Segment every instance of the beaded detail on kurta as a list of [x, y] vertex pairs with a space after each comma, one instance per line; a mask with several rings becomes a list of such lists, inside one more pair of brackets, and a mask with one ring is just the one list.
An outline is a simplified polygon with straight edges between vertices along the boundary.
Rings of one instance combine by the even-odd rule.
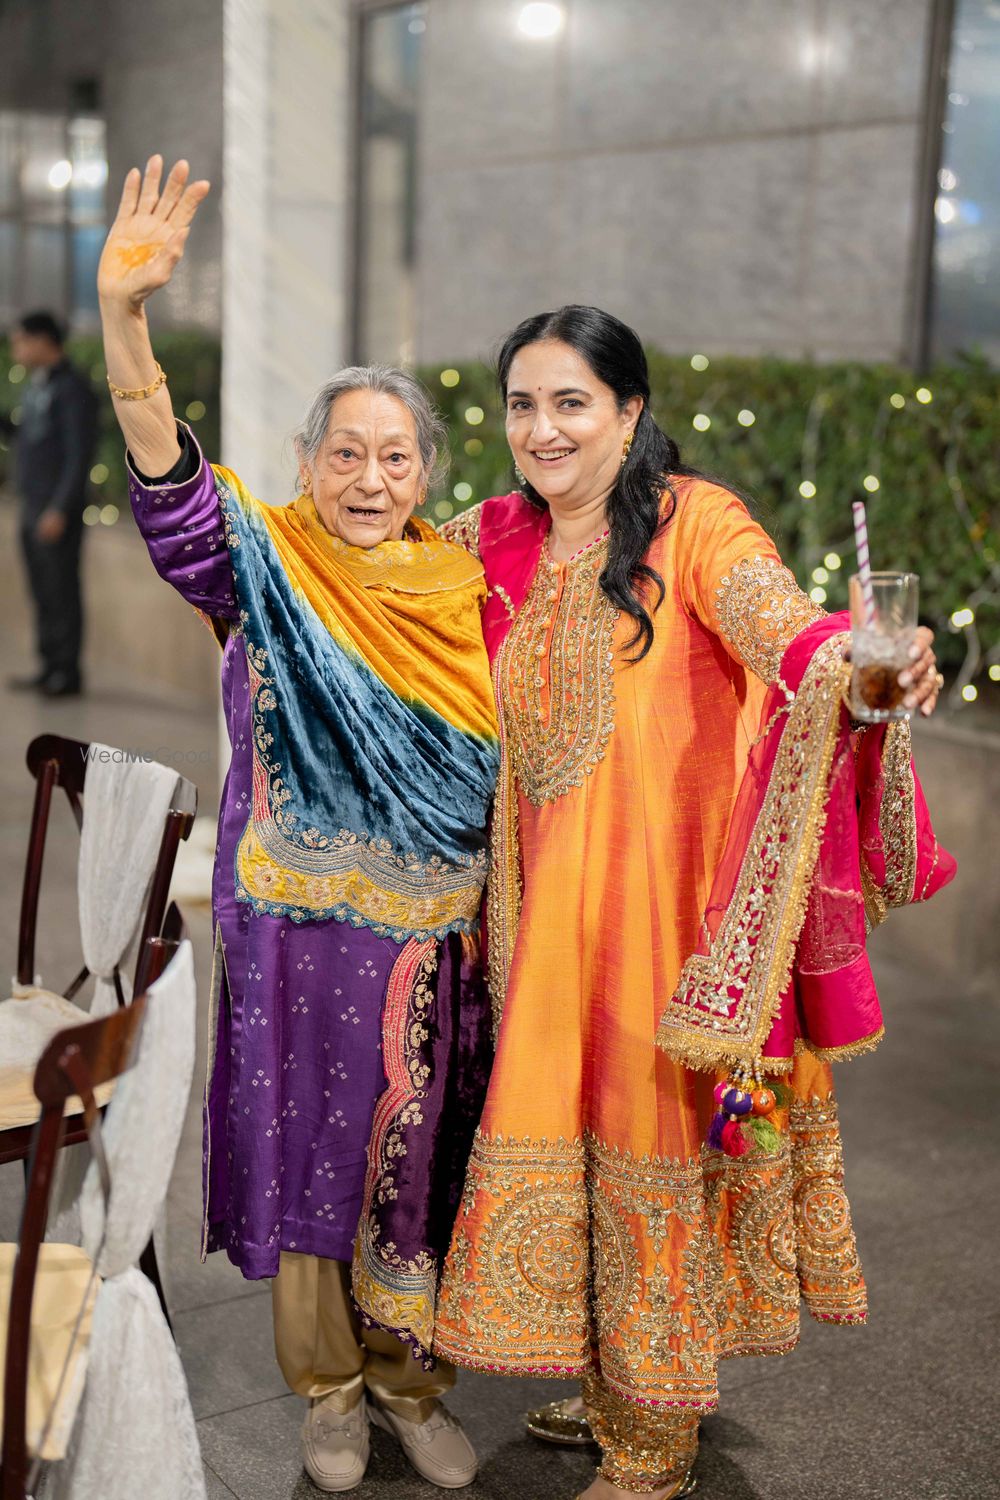
[[785, 650], [800, 632], [823, 616], [824, 611], [802, 591], [791, 572], [776, 559], [757, 556], [740, 559], [720, 581], [717, 592], [717, 609], [719, 628], [736, 655], [764, 681], [770, 684], [776, 680]]
[[615, 700], [613, 642], [619, 612], [597, 583], [607, 561], [607, 540], [605, 536], [564, 563], [555, 563], [543, 549], [534, 581], [502, 647], [498, 677], [519, 790], [537, 807], [581, 785], [603, 758], [614, 727]]

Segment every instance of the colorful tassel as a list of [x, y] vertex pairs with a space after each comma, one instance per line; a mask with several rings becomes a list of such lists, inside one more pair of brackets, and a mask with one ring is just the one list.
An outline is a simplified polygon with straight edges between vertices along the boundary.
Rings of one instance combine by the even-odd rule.
[[781, 1135], [768, 1118], [753, 1116], [749, 1123], [757, 1148], [765, 1153], [774, 1154], [780, 1150], [781, 1144]]
[[752, 1108], [752, 1098], [750, 1093], [739, 1087], [732, 1087], [725, 1094], [722, 1101], [722, 1109], [731, 1116], [740, 1116], [749, 1114]]
[[736, 1120], [730, 1120], [723, 1127], [721, 1134], [723, 1152], [733, 1158], [740, 1157], [750, 1149], [741, 1124]]
[[727, 1118], [724, 1114], [718, 1113], [713, 1116], [707, 1136], [707, 1145], [709, 1149], [719, 1151], [723, 1150], [723, 1132], [727, 1122]]
[[754, 1116], [766, 1116], [772, 1113], [777, 1103], [774, 1091], [770, 1087], [762, 1086], [752, 1092], [752, 1108]]

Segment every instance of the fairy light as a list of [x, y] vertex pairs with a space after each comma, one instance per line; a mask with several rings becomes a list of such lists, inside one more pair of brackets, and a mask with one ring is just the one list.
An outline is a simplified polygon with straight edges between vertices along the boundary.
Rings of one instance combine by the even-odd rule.
[[100, 524], [108, 526], [114, 525], [118, 521], [120, 512], [116, 505], [109, 503], [100, 508]]
[[204, 402], [196, 399], [188, 404], [185, 410], [186, 417], [191, 421], [197, 421], [204, 417], [206, 413], [206, 407]]
[[[816, 604], [826, 604], [831, 576], [843, 568], [843, 558], [835, 551], [828, 551], [823, 558], [822, 565], [812, 569], [809, 596]], [[904, 411], [911, 399], [926, 407], [934, 401], [932, 388], [920, 386], [909, 397], [900, 391], [892, 391], [881, 398], [895, 411]], [[111, 524], [119, 518], [117, 506], [87, 506], [83, 518], [86, 525]], [[955, 609], [949, 616], [950, 627], [958, 633], [975, 624], [977, 611], [969, 605]], [[479, 458], [487, 449], [479, 437], [468, 437], [463, 444], [464, 453], [471, 458]], [[809, 501], [817, 497], [817, 485], [812, 478], [803, 478], [797, 486], [801, 500]], [[465, 409], [464, 417], [466, 424], [476, 427], [484, 423], [486, 415], [482, 407], [475, 405]], [[453, 486], [454, 499], [463, 507], [473, 496], [473, 486], [463, 481]], [[440, 371], [439, 378], [445, 388], [452, 389], [462, 382], [459, 370], [449, 367]], [[882, 489], [878, 473], [867, 473], [860, 479], [864, 491], [873, 496]], [[712, 428], [712, 417], [700, 410], [692, 417], [692, 428], [700, 434]], [[757, 423], [756, 412], [744, 406], [735, 414], [738, 425], [748, 429]], [[701, 353], [690, 356], [690, 367], [699, 374], [709, 369], [710, 359]], [[454, 515], [455, 506], [447, 499], [434, 506], [434, 515], [443, 520]], [[15, 386], [23, 381], [27, 373], [23, 366], [12, 365], [7, 372], [8, 381]], [[968, 683], [959, 691], [962, 702], [974, 702], [979, 695], [974, 683]], [[106, 466], [98, 463], [91, 471], [92, 483], [101, 484], [110, 476]], [[205, 414], [204, 403], [194, 401], [186, 408], [185, 415], [192, 421]], [[1000, 683], [1000, 662], [993, 662], [985, 669], [990, 682]], [[992, 549], [980, 546], [977, 551], [984, 562], [990, 565], [996, 560]], [[21, 411], [15, 410], [11, 415], [17, 423]], [[804, 467], [812, 467], [807, 452]]]
[[87, 526], [93, 526], [99, 523], [100, 519], [100, 508], [95, 504], [89, 504], [85, 508], [82, 514], [83, 523]]
[[25, 379], [26, 373], [26, 367], [22, 364], [17, 363], [12, 364], [8, 372], [8, 379], [10, 383], [15, 385], [20, 383]]
[[103, 463], [97, 463], [91, 469], [89, 475], [91, 482], [97, 485], [103, 484], [109, 478], [109, 468]]

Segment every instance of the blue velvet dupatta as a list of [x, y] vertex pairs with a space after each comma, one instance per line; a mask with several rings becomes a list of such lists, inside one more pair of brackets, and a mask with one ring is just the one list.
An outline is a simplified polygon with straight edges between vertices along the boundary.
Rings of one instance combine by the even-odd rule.
[[422, 522], [409, 523], [410, 538], [360, 550], [327, 533], [307, 495], [283, 507], [264, 506], [228, 469], [214, 469], [235, 578], [250, 675], [254, 766], [252, 809], [235, 855], [237, 895], [259, 912], [303, 920], [344, 919], [400, 941], [474, 929], [486, 872], [486, 825], [499, 762], [495, 712], [480, 619], [485, 589], [480, 564]]

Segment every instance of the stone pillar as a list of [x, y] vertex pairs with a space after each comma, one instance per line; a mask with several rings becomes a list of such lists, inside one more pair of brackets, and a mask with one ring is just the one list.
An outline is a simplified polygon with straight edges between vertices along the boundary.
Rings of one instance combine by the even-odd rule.
[[315, 387], [346, 362], [350, 323], [347, 312], [350, 243], [351, 105], [349, 0], [224, 0], [223, 348], [222, 455], [256, 495], [276, 503], [292, 494], [295, 466], [290, 438]]

